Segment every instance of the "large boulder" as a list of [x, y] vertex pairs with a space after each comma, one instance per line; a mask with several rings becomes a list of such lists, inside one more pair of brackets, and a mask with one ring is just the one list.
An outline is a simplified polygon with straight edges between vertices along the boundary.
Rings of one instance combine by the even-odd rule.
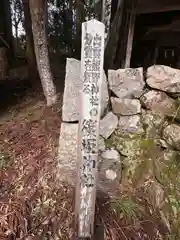
[[137, 99], [121, 99], [113, 97], [111, 97], [112, 110], [114, 114], [119, 115], [133, 115], [137, 114], [141, 112], [141, 105], [139, 100]]
[[170, 125], [169, 125], [165, 128], [163, 132], [163, 137], [165, 141], [166, 139], [166, 142], [174, 148], [178, 150], [180, 150], [180, 126], [176, 124], [172, 124]]
[[[79, 97], [79, 93], [82, 87], [82, 79], [80, 78], [81, 68], [81, 62], [78, 60], [71, 58], [67, 58], [66, 69], [65, 84], [63, 100], [62, 115], [62, 120], [66, 122], [74, 122], [79, 120], [79, 108], [78, 110], [79, 103], [78, 105]], [[106, 108], [107, 108], [109, 99], [108, 89], [107, 85], [107, 81], [105, 73], [104, 74], [102, 86], [102, 91], [103, 93], [101, 99], [101, 115], [103, 115]]]
[[108, 72], [108, 76], [109, 86], [111, 90], [117, 97], [122, 98], [139, 98], [141, 95], [143, 91], [145, 84], [143, 77], [143, 68], [126, 68], [128, 69], [109, 70]]
[[175, 116], [178, 108], [178, 106], [175, 100], [169, 97], [166, 93], [154, 90], [151, 90], [144, 94], [140, 99], [142, 104], [146, 109], [150, 110], [154, 113], [166, 116]]
[[161, 65], [156, 65], [149, 67], [147, 70], [147, 83], [150, 87], [161, 90], [166, 92], [173, 93], [180, 93], [180, 70], [172, 68], [167, 66]]
[[116, 115], [115, 115], [111, 112], [109, 112], [100, 122], [100, 136], [101, 136], [106, 139], [110, 137], [110, 136], [114, 131], [116, 128], [118, 124], [118, 119]]

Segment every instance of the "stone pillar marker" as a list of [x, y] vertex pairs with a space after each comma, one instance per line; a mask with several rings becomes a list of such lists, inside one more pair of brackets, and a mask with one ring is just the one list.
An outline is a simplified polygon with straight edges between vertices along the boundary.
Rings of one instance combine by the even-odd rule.
[[79, 106], [80, 117], [79, 122], [78, 151], [77, 168], [77, 184], [76, 188], [75, 211], [76, 237], [79, 239], [92, 239], [94, 232], [94, 215], [95, 211], [96, 189], [97, 176], [98, 158], [99, 125], [100, 119], [100, 103], [102, 87], [103, 75], [104, 47], [104, 40], [105, 28], [104, 24], [94, 19], [82, 24], [82, 37], [81, 60], [81, 77], [83, 81], [82, 89], [80, 93]]

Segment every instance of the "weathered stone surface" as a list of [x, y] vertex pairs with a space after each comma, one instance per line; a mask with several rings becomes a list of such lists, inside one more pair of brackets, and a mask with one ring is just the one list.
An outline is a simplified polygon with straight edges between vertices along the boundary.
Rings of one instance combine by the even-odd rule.
[[160, 136], [163, 126], [164, 121], [164, 117], [160, 115], [154, 114], [150, 111], [144, 111], [142, 114], [142, 120], [144, 128], [146, 133], [146, 137], [153, 138], [160, 138]]
[[75, 182], [76, 178], [75, 173], [76, 175], [75, 168], [76, 170], [77, 156], [77, 149], [78, 129], [78, 124], [66, 123], [62, 123], [61, 126], [60, 137], [59, 141], [58, 158], [58, 166], [60, 174], [60, 180], [63, 181], [63, 180], [67, 181], [71, 184]]
[[161, 65], [156, 65], [149, 67], [147, 70], [147, 83], [150, 87], [161, 90], [166, 92], [173, 93], [180, 93], [180, 70], [172, 68], [167, 66]]
[[[161, 176], [163, 181], [166, 180], [168, 183], [168, 174], [171, 174], [167, 168], [168, 165], [171, 169], [171, 166], [175, 169], [174, 165], [170, 165], [174, 162], [174, 164], [180, 164], [180, 154], [178, 151], [162, 150], [162, 149], [153, 138], [144, 138], [144, 136], [136, 136], [124, 137], [116, 131], [116, 132], [112, 134], [110, 138], [107, 140], [106, 144], [108, 148], [114, 148], [118, 150], [124, 157], [123, 162], [123, 166], [124, 166], [122, 175], [123, 177], [122, 181], [126, 178], [125, 182], [127, 181], [135, 186], [142, 186], [149, 178], [154, 179], [154, 173], [160, 183]], [[164, 179], [164, 174], [167, 174], [166, 179]], [[176, 175], [175, 177], [177, 182]]]
[[[71, 184], [75, 184], [76, 178], [77, 150], [78, 130], [78, 123], [63, 123], [62, 121], [61, 125], [58, 154], [57, 158], [58, 164], [58, 168], [60, 173], [59, 177], [61, 181], [67, 181]], [[105, 150], [105, 146], [104, 139], [100, 137], [99, 142], [99, 150], [101, 151]]]
[[119, 186], [121, 178], [121, 163], [120, 154], [115, 150], [105, 150], [100, 156], [100, 163], [98, 176], [99, 180], [99, 184], [98, 185], [101, 190], [111, 196], [115, 195], [119, 188]]
[[80, 79], [80, 73], [81, 69], [80, 65], [80, 61], [71, 58], [67, 58], [66, 67], [65, 85], [63, 98], [62, 117], [63, 121], [65, 121], [70, 122], [79, 120], [79, 114], [77, 108], [78, 104], [79, 92], [81, 88], [82, 84], [81, 80]]
[[121, 99], [113, 97], [111, 97], [112, 110], [114, 114], [119, 115], [134, 115], [141, 112], [141, 105], [139, 100], [135, 99]]
[[[122, 188], [135, 190], [139, 197], [146, 199], [148, 203], [156, 209], [158, 208], [161, 209], [161, 213], [166, 217], [169, 222], [175, 221], [175, 218], [180, 210], [180, 208], [178, 204], [180, 195], [180, 173], [179, 169], [180, 163], [180, 151], [169, 150], [169, 149], [164, 150], [157, 144], [156, 139], [144, 137], [139, 135], [129, 136], [123, 136], [116, 130], [106, 142], [106, 146], [109, 148], [115, 148], [119, 152], [125, 156], [122, 157], [123, 166], [121, 184], [121, 190]], [[174, 139], [174, 136], [171, 138]]]
[[146, 180], [147, 179], [152, 176], [153, 172], [153, 166], [152, 161], [159, 157], [159, 154], [161, 157], [161, 153], [160, 150], [153, 139], [145, 138], [143, 137], [145, 136], [137, 136], [123, 137], [117, 132], [115, 132], [107, 141], [107, 147], [115, 147], [121, 154], [125, 156], [123, 160], [123, 180], [128, 181], [132, 187], [132, 183], [135, 186], [141, 186]]
[[104, 151], [105, 149], [105, 141], [104, 140], [100, 135], [99, 140], [99, 149], [100, 151]]
[[121, 116], [119, 120], [118, 128], [118, 132], [122, 135], [137, 134], [143, 134], [144, 132], [143, 126], [141, 120], [141, 116], [139, 115], [135, 115], [133, 116]]
[[[79, 119], [79, 108], [78, 110], [79, 102], [78, 104], [79, 98], [79, 91], [81, 90], [82, 86], [82, 80], [80, 77], [81, 68], [81, 64], [80, 61], [72, 58], [67, 58], [66, 69], [65, 86], [64, 91], [63, 102], [62, 113], [62, 117], [63, 121], [70, 122], [78, 121]], [[102, 86], [102, 92], [103, 92], [101, 100], [101, 115], [103, 115], [105, 110], [107, 107], [109, 99], [107, 83], [107, 81], [105, 73], [104, 74], [104, 78]]]
[[109, 112], [100, 122], [100, 134], [103, 138], [107, 139], [114, 131], [116, 128], [118, 124], [118, 119], [116, 115], [115, 115], [111, 112]]
[[154, 90], [151, 90], [143, 95], [140, 100], [143, 106], [147, 108], [146, 109], [150, 110], [154, 113], [163, 115], [167, 116], [171, 116], [175, 115], [177, 110], [177, 106], [176, 101], [168, 96], [167, 95], [166, 93]]
[[143, 77], [143, 68], [137, 68], [131, 69], [133, 68], [126, 68], [128, 69], [109, 70], [108, 72], [108, 76], [109, 86], [112, 91], [117, 97], [122, 98], [139, 98], [141, 95], [143, 91], [145, 84]]
[[174, 148], [178, 150], [180, 150], [180, 126], [175, 124], [172, 124], [168, 126], [164, 129], [163, 133], [163, 137], [165, 141], [166, 139], [166, 142]]

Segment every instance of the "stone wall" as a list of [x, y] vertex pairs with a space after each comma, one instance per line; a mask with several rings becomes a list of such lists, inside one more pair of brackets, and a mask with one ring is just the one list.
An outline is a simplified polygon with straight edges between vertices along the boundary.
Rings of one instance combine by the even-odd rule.
[[[100, 136], [99, 149], [100, 153], [99, 164], [99, 179], [98, 188], [112, 196], [124, 188], [137, 190], [142, 189], [144, 194], [153, 192], [153, 198], [156, 204], [160, 205], [165, 193], [164, 187], [168, 190], [166, 196], [169, 194], [178, 196], [177, 189], [180, 189], [180, 176], [179, 172], [180, 160], [180, 71], [166, 66], [159, 65], [155, 65], [148, 68], [145, 74], [142, 68], [128, 69], [109, 70], [108, 75], [108, 81], [104, 74], [103, 91], [103, 95], [101, 101], [101, 109]], [[62, 123], [61, 127], [59, 157], [58, 157], [61, 179], [73, 184], [75, 183], [77, 152], [78, 126], [78, 93], [81, 87], [80, 72], [80, 62], [74, 59], [67, 59], [65, 88], [63, 104]]]

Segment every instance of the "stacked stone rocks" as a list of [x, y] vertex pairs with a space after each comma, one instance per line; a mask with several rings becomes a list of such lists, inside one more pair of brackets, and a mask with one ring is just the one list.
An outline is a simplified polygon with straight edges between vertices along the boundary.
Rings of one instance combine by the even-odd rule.
[[[131, 186], [138, 188], [147, 183], [147, 179], [150, 185], [155, 184], [157, 189], [159, 189], [158, 182], [154, 183], [155, 177], [161, 181], [160, 173], [164, 171], [174, 161], [180, 161], [180, 103], [179, 99], [180, 95], [180, 70], [173, 69], [169, 67], [160, 65], [156, 65], [148, 68], [146, 73], [143, 74], [143, 68], [110, 70], [108, 72], [108, 83], [104, 74], [103, 91], [101, 102], [101, 112], [102, 118], [100, 122], [100, 143], [99, 147], [100, 151], [99, 186], [102, 190], [107, 192], [111, 195], [125, 182]], [[61, 177], [72, 182], [76, 173], [78, 126], [78, 94], [81, 88], [80, 69], [80, 61], [73, 59], [67, 59], [65, 87], [63, 104], [62, 121], [60, 139], [59, 164], [60, 168], [63, 169]], [[171, 185], [171, 179], [166, 179]]]

